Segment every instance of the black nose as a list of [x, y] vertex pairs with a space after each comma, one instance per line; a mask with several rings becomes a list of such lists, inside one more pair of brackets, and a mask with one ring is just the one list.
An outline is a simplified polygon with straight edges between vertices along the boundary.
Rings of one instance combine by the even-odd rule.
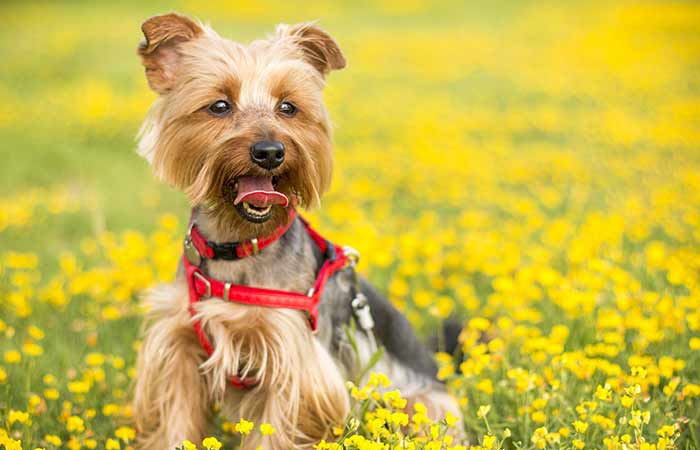
[[259, 166], [269, 170], [273, 169], [281, 165], [285, 157], [285, 149], [284, 144], [278, 141], [260, 141], [251, 146], [251, 160]]

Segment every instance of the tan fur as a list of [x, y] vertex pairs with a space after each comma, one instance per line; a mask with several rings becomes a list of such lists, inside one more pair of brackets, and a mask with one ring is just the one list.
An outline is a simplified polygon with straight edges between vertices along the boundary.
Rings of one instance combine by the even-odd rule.
[[[206, 235], [223, 237], [224, 230], [236, 230], [228, 239], [241, 239], [265, 234], [288, 217], [281, 207], [265, 225], [251, 225], [230, 208], [229, 185], [240, 175], [256, 175], [262, 170], [250, 162], [249, 147], [260, 139], [276, 139], [286, 144], [286, 159], [277, 188], [303, 205], [317, 205], [323, 192], [329, 187], [332, 167], [330, 122], [322, 100], [325, 74], [346, 64], [337, 45], [327, 34], [311, 24], [282, 27], [270, 39], [257, 41], [246, 46], [221, 38], [212, 29], [174, 13], [147, 19], [142, 28], [146, 39], [139, 49], [150, 86], [160, 94], [141, 128], [139, 152], [150, 161], [157, 177], [185, 191], [193, 205], [203, 205], [209, 213], [201, 225]], [[345, 419], [349, 407], [344, 381], [331, 356], [312, 335], [305, 317], [298, 311], [249, 307], [211, 299], [197, 304], [196, 319], [201, 321], [216, 351], [207, 358], [193, 332], [185, 282], [155, 288], [144, 300], [149, 310], [143, 344], [139, 354], [134, 406], [140, 449], [171, 449], [184, 439], [197, 440], [204, 435], [213, 402], [220, 402], [231, 417], [272, 423], [279, 431], [266, 439], [266, 448], [309, 448]], [[260, 384], [250, 393], [233, 390], [227, 382], [230, 375], [257, 376]], [[221, 98], [234, 104], [234, 112], [228, 117], [213, 117], [205, 108]], [[275, 112], [278, 102], [289, 99], [298, 107], [298, 114], [291, 119]], [[213, 263], [209, 272], [220, 278], [231, 277], [229, 265]], [[303, 291], [314, 281], [301, 275], [295, 286], [267, 286]], [[251, 437], [245, 448], [254, 448], [261, 443]]]
[[[167, 30], [147, 39], [140, 49], [148, 75], [153, 71], [149, 67], [167, 67], [167, 74], [182, 74], [175, 78], [169, 75], [165, 84], [149, 75], [149, 81], [161, 95], [153, 105], [141, 129], [139, 150], [152, 164], [157, 177], [185, 191], [193, 204], [207, 204], [217, 213], [219, 222], [234, 226], [250, 236], [271, 230], [287, 217], [281, 209], [261, 228], [253, 229], [227, 206], [227, 185], [242, 174], [260, 174], [261, 169], [250, 162], [249, 150], [252, 143], [265, 139], [282, 141], [286, 149], [284, 169], [278, 190], [298, 200], [301, 206], [316, 206], [330, 184], [332, 172], [332, 146], [330, 122], [323, 101], [324, 76], [329, 70], [344, 67], [345, 61], [335, 42], [324, 32], [310, 24], [282, 27], [271, 38], [244, 45], [222, 38], [211, 29], [174, 14], [148, 19], [143, 29]], [[205, 108], [218, 99], [227, 99], [234, 104], [234, 113], [227, 118], [212, 117]], [[274, 111], [281, 100], [291, 100], [299, 109], [294, 118], [282, 117]], [[161, 52], [164, 47], [177, 56]], [[184, 21], [180, 26], [172, 22], [180, 19]]]
[[211, 410], [210, 377], [203, 376], [198, 369], [205, 355], [192, 331], [187, 310], [187, 291], [183, 285], [167, 285], [154, 289], [148, 296], [147, 330], [139, 353], [137, 365], [138, 376], [134, 394], [134, 408], [140, 448], [147, 449], [171, 449], [185, 438], [197, 441], [203, 437]]
[[[157, 287], [144, 299], [148, 311], [148, 325], [138, 360], [134, 407], [141, 449], [173, 449], [185, 439], [196, 441], [204, 436], [212, 405], [216, 402], [223, 405], [224, 412], [231, 417], [271, 423], [280, 431], [265, 439], [266, 448], [307, 448], [327, 436], [332, 427], [343, 422], [349, 407], [343, 379], [334, 366], [332, 358], [310, 333], [306, 320], [297, 311], [248, 307], [211, 299], [197, 305], [197, 319], [201, 320], [215, 346], [215, 352], [207, 359], [192, 331], [186, 286], [182, 283]], [[251, 376], [254, 368], [259, 376], [259, 384], [252, 392], [233, 390], [228, 383], [229, 375]], [[255, 449], [260, 443], [258, 434], [247, 440], [245, 449]]]
[[[250, 145], [261, 140], [276, 140], [285, 144], [285, 163], [270, 173], [280, 177], [276, 189], [303, 206], [316, 206], [330, 183], [332, 172], [331, 125], [321, 96], [327, 74], [347, 64], [335, 40], [313, 24], [280, 25], [271, 37], [244, 45], [222, 38], [210, 28], [174, 13], [148, 19], [142, 26], [146, 41], [138, 48], [150, 86], [159, 94], [140, 130], [139, 152], [150, 162], [157, 177], [184, 191], [197, 211], [197, 223], [204, 236], [214, 241], [235, 241], [265, 235], [288, 218], [286, 210], [273, 206], [273, 217], [263, 224], [248, 223], [232, 207], [231, 187], [237, 177], [248, 175], [271, 175], [250, 161]], [[257, 423], [270, 422], [278, 432], [263, 439], [257, 432], [246, 440], [245, 450], [262, 445], [268, 449], [307, 449], [330, 434], [332, 427], [343, 423], [350, 406], [343, 379], [353, 374], [354, 358], [329, 353], [328, 339], [313, 335], [301, 311], [246, 306], [211, 298], [196, 304], [194, 319], [190, 314], [187, 285], [180, 273], [177, 283], [155, 287], [144, 300], [148, 313], [137, 365], [134, 408], [140, 450], [170, 450], [186, 439], [197, 441], [210, 432], [207, 428], [213, 405], [218, 403], [231, 421], [242, 417]], [[206, 273], [226, 282], [305, 293], [315, 279], [315, 258], [310, 241], [284, 252], [277, 241], [260, 254], [240, 261], [207, 261]], [[408, 395], [427, 403], [437, 418], [455, 405], [438, 384], [430, 384], [397, 362], [388, 359], [381, 362]], [[215, 348], [211, 356], [206, 355], [193, 330], [193, 320], [200, 321]], [[258, 384], [251, 392], [233, 389], [228, 381], [231, 375], [257, 378]], [[209, 105], [224, 98], [234, 106], [231, 114], [221, 118], [207, 112]], [[299, 111], [294, 117], [283, 116], [275, 109], [282, 100], [292, 101]]]
[[171, 89], [175, 81], [179, 64], [179, 55], [177, 51], [177, 44], [183, 41], [190, 40], [200, 35], [203, 31], [199, 25], [187, 18], [176, 14], [168, 14], [149, 19], [142, 25], [145, 41], [140, 44], [138, 51], [144, 65], [147, 78], [152, 89], [160, 93], [164, 93]]

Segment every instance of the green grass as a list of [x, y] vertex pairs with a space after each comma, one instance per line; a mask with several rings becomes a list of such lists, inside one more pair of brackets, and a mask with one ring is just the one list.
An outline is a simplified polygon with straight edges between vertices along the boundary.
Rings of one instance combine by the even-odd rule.
[[[130, 423], [128, 408], [114, 415], [103, 415], [104, 404], [127, 405], [140, 317], [135, 298], [148, 284], [172, 277], [189, 208], [182, 194], [156, 181], [135, 150], [137, 129], [155, 95], [147, 87], [136, 51], [143, 19], [173, 9], [211, 23], [220, 34], [243, 42], [266, 35], [277, 23], [316, 19], [340, 42], [350, 66], [330, 76], [325, 96], [336, 127], [336, 179], [320, 210], [310, 217], [337, 242], [358, 247], [363, 253], [361, 268], [409, 318], [425, 336], [447, 316], [490, 319], [488, 330], [478, 330], [478, 340], [503, 339], [505, 351], [490, 350], [488, 367], [476, 374], [445, 364], [442, 375], [464, 403], [465, 426], [474, 443], [483, 442], [484, 424], [475, 414], [479, 404], [492, 404], [491, 425], [499, 436], [509, 427], [514, 435], [504, 446], [537, 447], [532, 435], [540, 425], [553, 432], [577, 419], [576, 405], [592, 399], [598, 384], [612, 383], [616, 401], [605, 407], [618, 421], [632, 414], [618, 403], [625, 386], [640, 382], [645, 392], [638, 408], [652, 411], [651, 423], [637, 435], [655, 443], [660, 425], [679, 424], [678, 448], [698, 448], [697, 397], [679, 392], [700, 382], [700, 355], [690, 339], [700, 337], [700, 294], [700, 178], [700, 10], [694, 2], [604, 3], [516, 2], [284, 2], [128, 2], [4, 2], [0, 7], [0, 227], [0, 355], [20, 349], [23, 361], [15, 365], [1, 358], [0, 427], [28, 446], [47, 446], [46, 433], [102, 447], [118, 426]], [[590, 345], [611, 344], [619, 353], [599, 358], [621, 368], [617, 376], [596, 368], [592, 376], [583, 376], [563, 360], [602, 365]], [[603, 438], [635, 432], [620, 423], [613, 431], [591, 424], [587, 436], [561, 437], [561, 448], [572, 448], [574, 438], [581, 438], [589, 448], [604, 448]], [[570, 330], [561, 352], [543, 355], [529, 347], [538, 337], [555, 346], [550, 331], [559, 324]], [[553, 370], [552, 380], [520, 393], [507, 372], [520, 367], [541, 378]], [[51, 304], [43, 290], [55, 280], [62, 292], [76, 291], [62, 307]], [[631, 376], [631, 356], [651, 356], [646, 381]], [[549, 398], [545, 423], [534, 423], [526, 409], [537, 399]], [[35, 253], [38, 266], [26, 269], [12, 267], [11, 252]], [[684, 361], [685, 367], [654, 379], [665, 356]], [[70, 433], [65, 429], [67, 414], [85, 418], [86, 432]], [[33, 425], [9, 424], [10, 410], [31, 411]], [[59, 400], [46, 399], [43, 376], [56, 375]], [[70, 381], [90, 379], [89, 394], [70, 392]], [[85, 359], [90, 352], [107, 355], [103, 367], [89, 367]], [[27, 341], [41, 344], [44, 354], [33, 357], [21, 348]], [[607, 328], [602, 322], [613, 313], [623, 316], [622, 326]], [[59, 268], [67, 253], [78, 261], [75, 272]], [[160, 221], [164, 213], [174, 213], [179, 223], [171, 229]], [[469, 352], [478, 345], [465, 339], [466, 362], [481, 357]], [[85, 279], [104, 291], [74, 288]], [[676, 377], [680, 384], [671, 396], [662, 392]], [[140, 254], [142, 248], [165, 254], [163, 260]], [[29, 336], [31, 324], [44, 331], [44, 339]], [[33, 393], [41, 397], [39, 410], [28, 404]], [[11, 225], [21, 213], [29, 213], [25, 224]], [[610, 333], [622, 336], [622, 343], [609, 344]], [[146, 273], [142, 280], [129, 282], [131, 273]], [[125, 359], [125, 367], [111, 366], [116, 357]], [[108, 318], [111, 307], [119, 309], [120, 318]], [[478, 383], [492, 380], [493, 394]], [[652, 253], [660, 244], [664, 253], [656, 260]], [[552, 284], [545, 280], [551, 269], [557, 274]], [[21, 314], [22, 304], [31, 306], [32, 314]], [[502, 318], [513, 319], [512, 327], [503, 327]], [[58, 206], [54, 194], [68, 199]]]

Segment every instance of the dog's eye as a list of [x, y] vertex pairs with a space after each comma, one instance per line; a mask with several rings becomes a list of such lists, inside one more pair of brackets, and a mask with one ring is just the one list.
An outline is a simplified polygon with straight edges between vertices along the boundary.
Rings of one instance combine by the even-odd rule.
[[228, 101], [222, 100], [218, 100], [210, 105], [208, 108], [209, 112], [216, 116], [223, 116], [227, 114], [232, 110], [231, 105]]
[[281, 102], [278, 108], [280, 112], [284, 115], [288, 117], [291, 117], [295, 115], [297, 111], [297, 109], [295, 105], [288, 101], [285, 101]]

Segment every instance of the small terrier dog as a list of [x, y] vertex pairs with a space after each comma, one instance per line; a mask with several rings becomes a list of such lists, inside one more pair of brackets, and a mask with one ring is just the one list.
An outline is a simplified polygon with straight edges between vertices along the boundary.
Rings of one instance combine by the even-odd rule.
[[[332, 169], [331, 125], [321, 95], [328, 73], [347, 65], [337, 42], [314, 24], [279, 25], [272, 36], [244, 45], [222, 38], [208, 26], [174, 13], [149, 18], [141, 27], [145, 38], [138, 49], [150, 87], [159, 95], [140, 130], [139, 153], [149, 161], [158, 178], [184, 191], [194, 207], [176, 282], [155, 287], [146, 297], [147, 318], [138, 360], [133, 407], [140, 449], [173, 449], [185, 439], [197, 441], [206, 435], [215, 404], [231, 421], [239, 418], [270, 423], [278, 430], [270, 436], [249, 436], [244, 449], [260, 446], [271, 449], [310, 448], [346, 419], [350, 404], [344, 380], [358, 377], [380, 344], [386, 350], [374, 369], [386, 373], [410, 404], [421, 401], [436, 420], [449, 411], [459, 416], [458, 405], [435, 378], [436, 368], [430, 351], [419, 342], [407, 320], [365, 280], [354, 273], [355, 252], [327, 242], [296, 214], [296, 208], [316, 206], [330, 182]], [[353, 319], [360, 327], [348, 327]]]

